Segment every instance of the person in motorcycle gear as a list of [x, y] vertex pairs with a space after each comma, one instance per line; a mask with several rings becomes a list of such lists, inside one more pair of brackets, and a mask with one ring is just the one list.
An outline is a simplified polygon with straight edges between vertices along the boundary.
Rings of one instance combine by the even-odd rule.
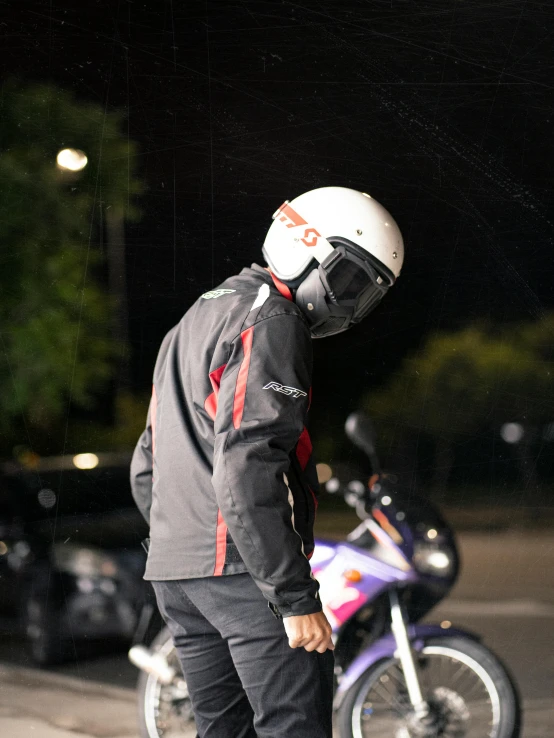
[[131, 465], [131, 483], [134, 500], [151, 528], [145, 579], [152, 581], [160, 611], [172, 634], [188, 686], [200, 738], [263, 737], [330, 738], [333, 670], [331, 629], [325, 617], [309, 562], [314, 547], [313, 530], [319, 489], [306, 421], [311, 399], [312, 339], [346, 331], [370, 313], [399, 276], [403, 258], [403, 238], [391, 215], [369, 195], [344, 187], [323, 187], [303, 194], [277, 209], [263, 246], [267, 268], [254, 264], [199, 297], [162, 342], [155, 365], [151, 398], [145, 429], [136, 446]]

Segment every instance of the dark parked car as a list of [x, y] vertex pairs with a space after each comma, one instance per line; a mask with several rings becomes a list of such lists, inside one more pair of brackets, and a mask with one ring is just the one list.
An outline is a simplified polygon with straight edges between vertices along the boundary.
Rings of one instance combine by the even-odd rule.
[[132, 499], [129, 482], [130, 454], [81, 454], [76, 456], [52, 457], [38, 460], [31, 466], [4, 464], [0, 481], [0, 607], [5, 614], [18, 615], [20, 624], [28, 640], [32, 657], [38, 664], [52, 664], [77, 653], [82, 642], [118, 638], [128, 642], [134, 631], [144, 603], [151, 596], [149, 585], [141, 579], [146, 558], [140, 542], [147, 534], [146, 526]]

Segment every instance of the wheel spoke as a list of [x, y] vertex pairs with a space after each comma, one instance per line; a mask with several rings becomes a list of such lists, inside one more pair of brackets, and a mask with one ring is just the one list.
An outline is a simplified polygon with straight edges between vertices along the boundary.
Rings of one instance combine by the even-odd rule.
[[[490, 677], [481, 677], [483, 670], [479, 663], [461, 653], [457, 659], [457, 652], [435, 647], [434, 649], [425, 649], [418, 659], [418, 671], [423, 692], [430, 705], [431, 711], [440, 726], [440, 735], [444, 738], [456, 738], [477, 736], [481, 738], [497, 738], [496, 728], [495, 709], [490, 691]], [[360, 691], [352, 709], [352, 724], [354, 735], [366, 738], [397, 738], [411, 735], [407, 721], [412, 712], [406, 689], [403, 673], [397, 661], [390, 661], [381, 668], [374, 670], [364, 688]], [[495, 701], [498, 706], [498, 695], [492, 687]]]

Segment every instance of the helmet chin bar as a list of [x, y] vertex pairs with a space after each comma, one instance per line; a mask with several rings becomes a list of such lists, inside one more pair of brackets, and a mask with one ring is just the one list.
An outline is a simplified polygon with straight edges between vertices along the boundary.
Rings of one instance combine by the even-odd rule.
[[295, 301], [309, 322], [312, 338], [319, 338], [334, 335], [345, 331], [359, 322], [371, 312], [379, 303], [388, 290], [388, 286], [376, 281], [368, 294], [363, 308], [357, 310], [357, 305], [342, 305], [331, 296], [321, 277], [325, 274], [324, 266], [313, 268], [296, 290]]
[[345, 308], [334, 304], [328, 299], [326, 290], [320, 278], [319, 269], [315, 268], [308, 275], [296, 290], [295, 301], [307, 319], [310, 326], [310, 330], [313, 338], [323, 337], [346, 331], [351, 325], [353, 309]]

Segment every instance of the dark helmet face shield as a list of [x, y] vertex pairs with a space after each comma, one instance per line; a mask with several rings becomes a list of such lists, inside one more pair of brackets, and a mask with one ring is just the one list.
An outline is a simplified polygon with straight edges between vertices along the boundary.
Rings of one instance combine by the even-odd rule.
[[328, 239], [334, 246], [333, 252], [318, 267], [313, 269], [300, 285], [296, 293], [296, 302], [309, 320], [313, 337], [323, 337], [342, 332], [360, 321], [374, 309], [394, 282], [394, 276], [383, 264], [372, 259], [368, 253], [345, 239]]

